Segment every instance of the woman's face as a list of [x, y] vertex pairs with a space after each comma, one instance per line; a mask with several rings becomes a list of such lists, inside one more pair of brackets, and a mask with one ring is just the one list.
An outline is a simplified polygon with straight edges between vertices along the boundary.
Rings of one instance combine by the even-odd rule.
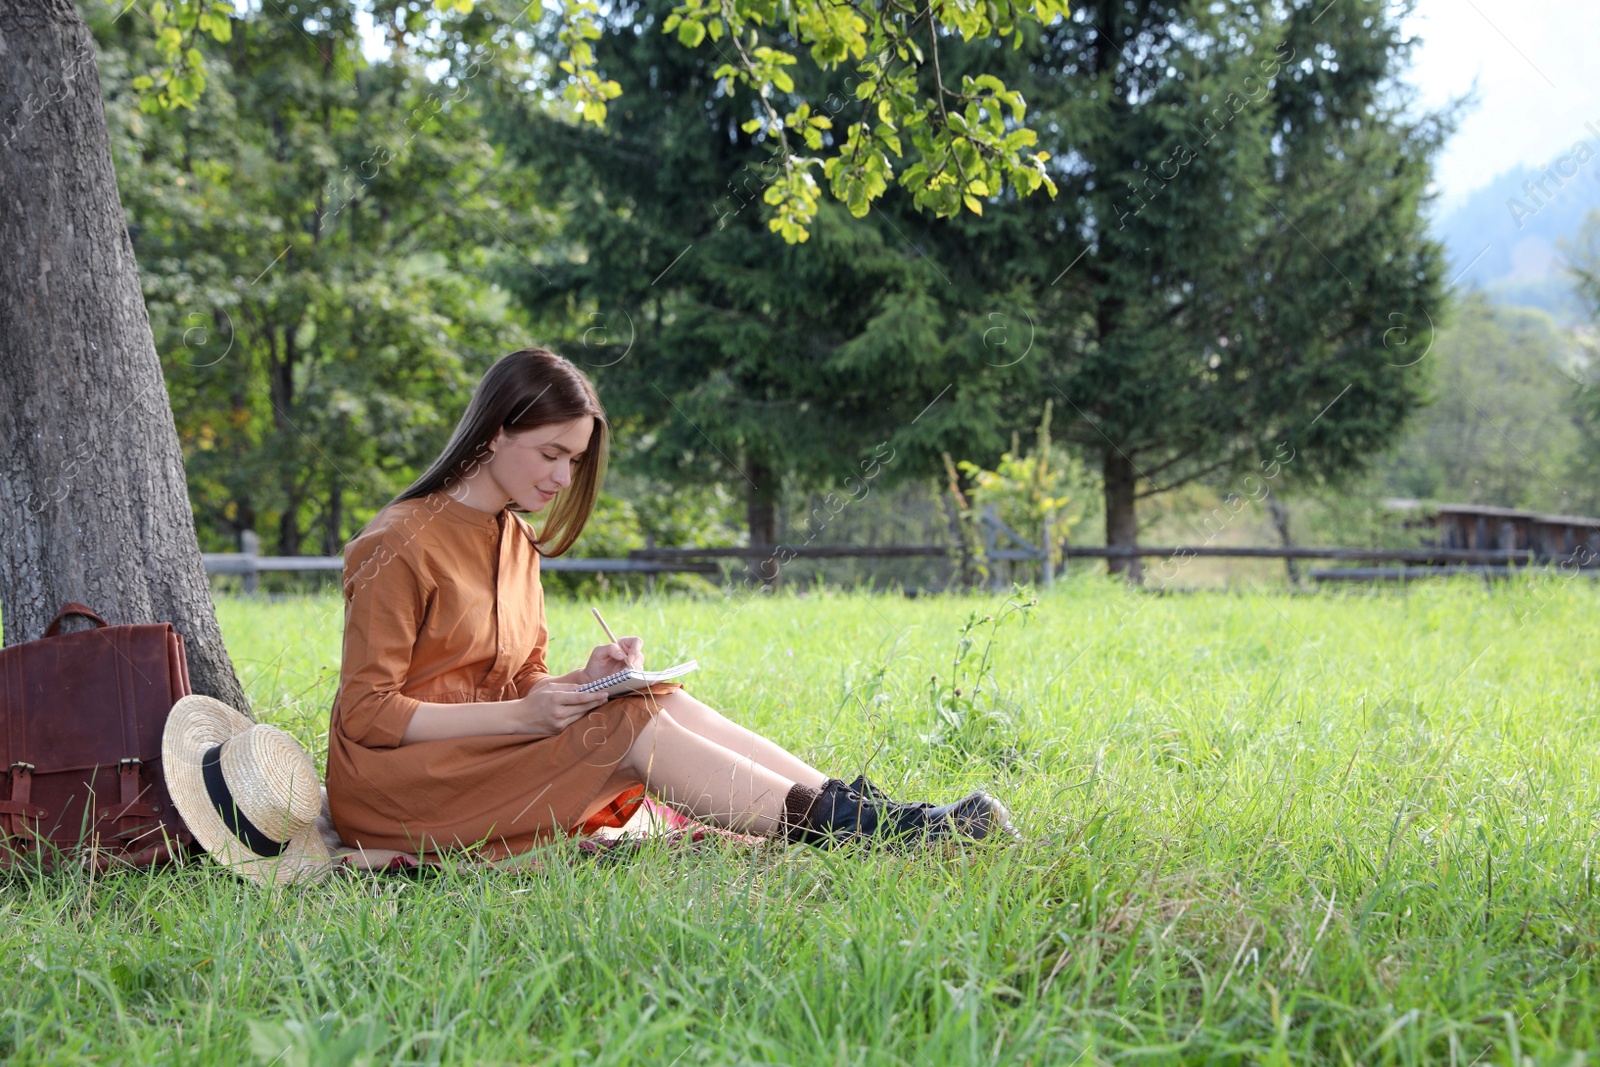
[[554, 424], [520, 432], [499, 431], [491, 443], [493, 453], [486, 465], [487, 472], [512, 503], [531, 512], [542, 511], [559, 491], [571, 484], [575, 464], [594, 461], [585, 453], [594, 428], [594, 417], [585, 416], [564, 423]]

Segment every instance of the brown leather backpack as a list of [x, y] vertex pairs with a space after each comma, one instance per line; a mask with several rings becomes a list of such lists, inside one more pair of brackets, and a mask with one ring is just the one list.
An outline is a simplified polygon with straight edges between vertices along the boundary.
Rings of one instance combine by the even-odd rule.
[[[0, 867], [27, 859], [52, 864], [70, 850], [87, 849], [98, 867], [127, 864], [146, 867], [190, 851], [194, 839], [168, 796], [161, 764], [163, 730], [172, 705], [190, 691], [183, 637], [168, 623], [112, 626], [84, 604], [69, 601], [47, 627], [43, 638], [0, 650], [0, 759]], [[61, 620], [72, 613], [93, 621], [94, 629], [61, 635]]]

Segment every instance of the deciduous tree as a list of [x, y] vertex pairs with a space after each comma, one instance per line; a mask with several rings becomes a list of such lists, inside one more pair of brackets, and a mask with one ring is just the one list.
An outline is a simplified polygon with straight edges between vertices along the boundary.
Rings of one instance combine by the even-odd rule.
[[[777, 504], [782, 487], [835, 489], [843, 499], [863, 493], [867, 474], [893, 482], [940, 472], [940, 452], [998, 455], [1015, 417], [1010, 372], [983, 342], [992, 326], [980, 293], [957, 299], [947, 270], [914, 247], [885, 212], [857, 220], [835, 203], [820, 205], [809, 242], [791, 246], [770, 230], [759, 213], [764, 191], [778, 176], [757, 136], [739, 127], [745, 104], [717, 93], [714, 57], [687, 52], [650, 29], [671, 7], [662, 2], [613, 8], [615, 21], [594, 45], [597, 59], [626, 89], [603, 131], [564, 125], [520, 95], [503, 98], [494, 123], [565, 221], [562, 255], [515, 267], [513, 287], [527, 308], [550, 322], [574, 323], [565, 349], [594, 373], [614, 411], [633, 420], [645, 446], [633, 463], [675, 482], [723, 481], [745, 492], [751, 545], [778, 543]], [[798, 91], [842, 109], [845, 99], [827, 91], [827, 72], [803, 63], [796, 70]]]
[[470, 61], [435, 81], [423, 72], [432, 56], [417, 47], [371, 63], [362, 55], [353, 2], [337, 0], [324, 6], [326, 26], [309, 34], [295, 15], [271, 4], [239, 20], [225, 42], [211, 43], [207, 90], [191, 109], [141, 111], [127, 81], [155, 59], [149, 27], [137, 18], [97, 17], [114, 154], [158, 349], [162, 354], [203, 545], [228, 552], [242, 529], [258, 530], [269, 553], [338, 555], [347, 539], [439, 452], [471, 385], [495, 357], [526, 342], [507, 297], [483, 277], [486, 262], [540, 239], [550, 224], [483, 135], [475, 99], [495, 74]]

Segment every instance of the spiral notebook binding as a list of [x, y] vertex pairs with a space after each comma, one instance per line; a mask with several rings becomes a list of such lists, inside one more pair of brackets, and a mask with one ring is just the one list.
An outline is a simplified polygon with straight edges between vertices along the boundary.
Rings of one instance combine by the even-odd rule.
[[612, 674], [580, 687], [579, 692], [591, 692], [607, 688], [629, 677], [630, 670], [623, 670]]
[[[629, 679], [636, 673], [641, 676], [640, 681], [651, 684], [657, 681], [666, 681], [674, 679], [697, 668], [696, 660], [688, 660], [664, 671], [654, 672], [649, 671], [637, 672], [633, 669], [625, 669], [579, 687], [578, 692], [587, 693], [603, 690]], [[652, 674], [658, 677], [651, 678]]]

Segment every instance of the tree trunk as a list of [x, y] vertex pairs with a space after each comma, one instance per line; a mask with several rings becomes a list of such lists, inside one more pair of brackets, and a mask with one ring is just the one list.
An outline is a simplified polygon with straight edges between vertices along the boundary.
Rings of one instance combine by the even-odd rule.
[[[1103, 475], [1106, 524], [1106, 543], [1108, 547], [1137, 547], [1137, 526], [1136, 503], [1137, 473], [1131, 460], [1113, 447], [1104, 454]], [[1108, 574], [1123, 574], [1131, 584], [1142, 584], [1144, 569], [1143, 561], [1136, 557], [1121, 559], [1113, 558], [1108, 560]]]
[[0, 340], [0, 591], [6, 645], [37, 639], [65, 600], [83, 601], [115, 624], [169, 621], [185, 636], [192, 687], [248, 713], [247, 700], [222, 642], [198, 546], [179, 445], [111, 162], [93, 38], [70, 0], [0, 0], [0, 114], [7, 143], [0, 150]]
[[[1282, 544], [1286, 548], [1293, 547], [1290, 526], [1290, 515], [1287, 507], [1272, 491], [1269, 485], [1266, 492], [1266, 500], [1271, 517]], [[1300, 583], [1298, 561], [1292, 558], [1286, 558], [1285, 563], [1290, 586], [1298, 587]]]
[[[752, 461], [747, 464], [747, 475], [751, 483], [747, 493], [747, 521], [750, 546], [764, 548], [776, 545], [778, 540], [777, 501], [777, 474], [762, 461]], [[779, 562], [774, 557], [750, 561], [750, 581], [761, 581], [766, 590], [775, 590], [779, 580]]]
[[290, 477], [284, 480], [285, 503], [284, 510], [280, 513], [277, 538], [279, 555], [288, 556], [297, 556], [301, 554], [302, 535], [299, 526], [299, 517], [300, 500], [294, 478]]
[[326, 517], [324, 551], [325, 556], [338, 556], [342, 554], [344, 540], [342, 536], [343, 522], [343, 508], [342, 485], [335, 481], [330, 490], [330, 501]]

